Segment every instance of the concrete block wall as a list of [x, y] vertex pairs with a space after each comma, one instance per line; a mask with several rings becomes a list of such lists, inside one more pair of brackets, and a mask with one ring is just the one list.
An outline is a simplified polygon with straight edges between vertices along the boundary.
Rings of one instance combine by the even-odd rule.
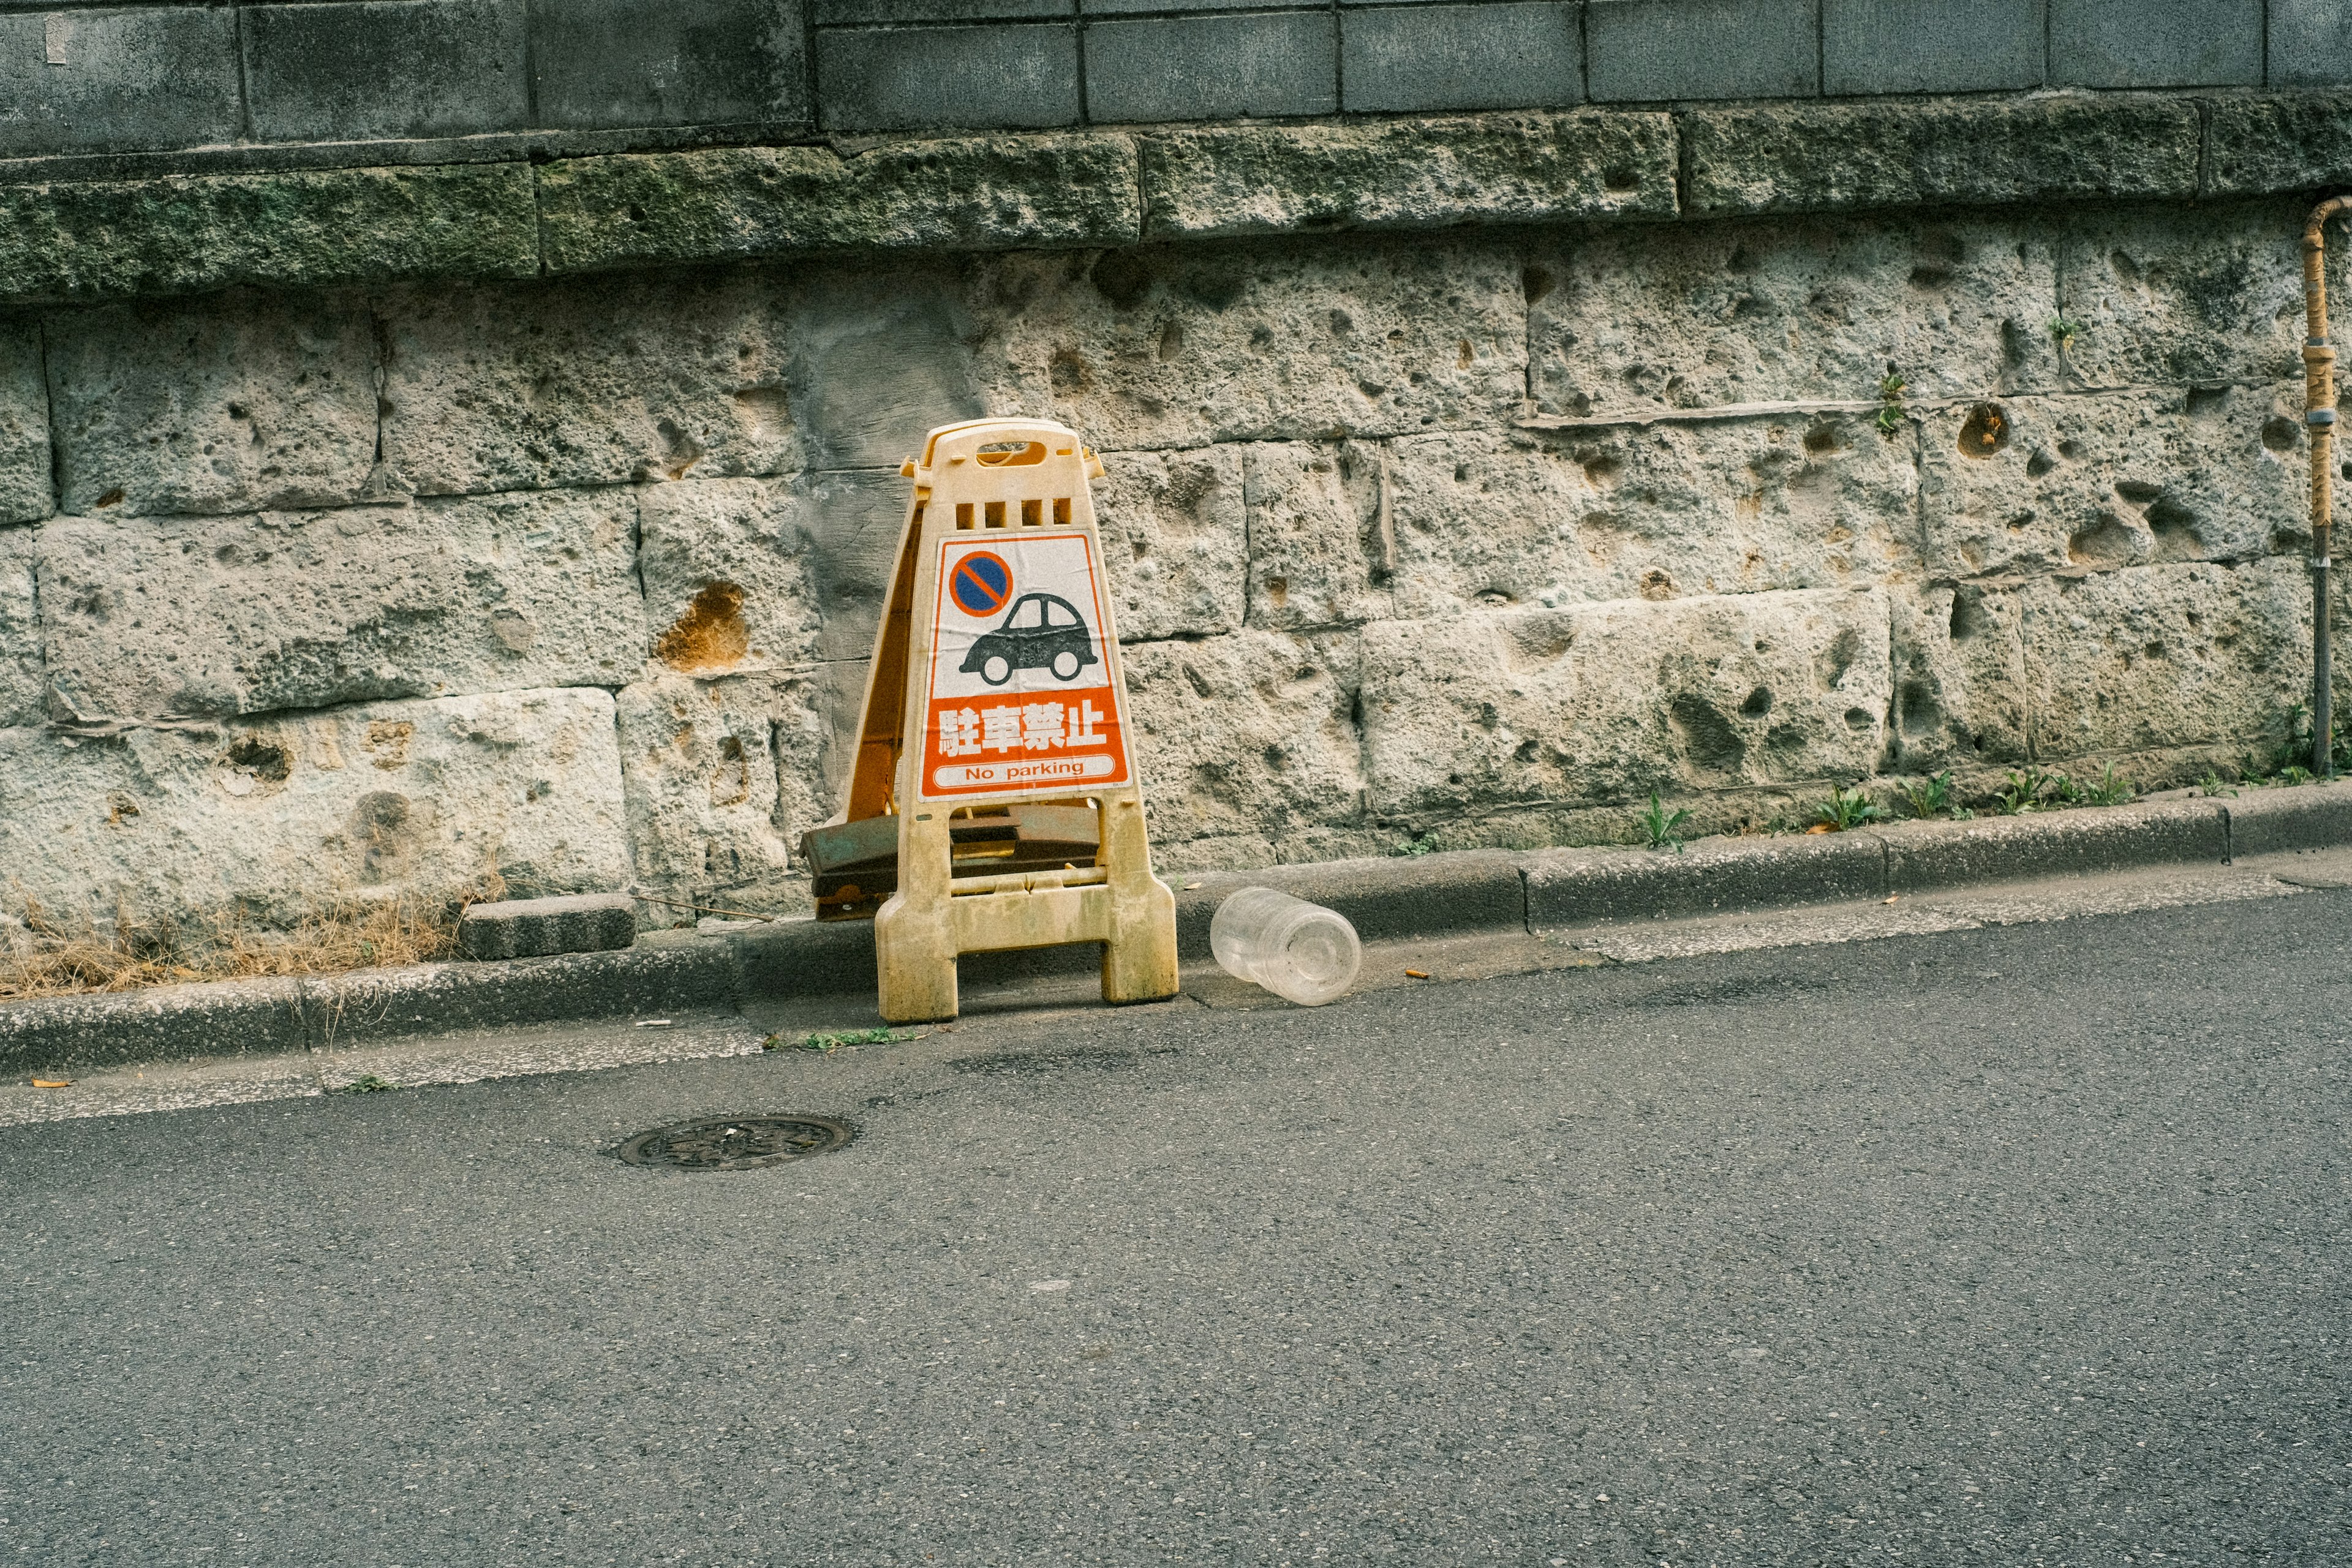
[[473, 156], [498, 152], [812, 139], [836, 133], [1081, 125], [1905, 94], [2323, 86], [2352, 81], [2352, 39], [2335, 0], [274, 0], [253, 4], [27, 4], [0, 3], [0, 161], [140, 154], [209, 165], [259, 156], [314, 158]]
[[1161, 862], [1177, 870], [1445, 847], [1622, 840], [1650, 790], [1691, 805], [1707, 830], [1801, 816], [1832, 788], [1951, 768], [1974, 790], [2025, 761], [2164, 785], [2228, 761], [2300, 699], [2308, 648], [2293, 199], [1778, 218], [776, 263], [457, 286], [244, 292], [0, 314], [0, 899], [200, 924], [228, 910], [282, 921], [331, 897], [458, 896], [494, 872], [530, 893], [620, 888], [730, 909], [803, 910], [796, 836], [834, 809], [905, 492], [896, 467], [929, 425], [984, 412], [1047, 414], [1085, 430], [1108, 468], [1098, 490]]

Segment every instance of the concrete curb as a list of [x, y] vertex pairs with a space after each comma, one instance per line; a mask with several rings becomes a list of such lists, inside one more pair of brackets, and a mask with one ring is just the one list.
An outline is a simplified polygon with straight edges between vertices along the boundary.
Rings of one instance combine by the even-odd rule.
[[[1207, 959], [1209, 922], [1223, 898], [1243, 886], [1272, 886], [1344, 912], [1367, 940], [1530, 931], [1855, 900], [2004, 881], [2228, 861], [2251, 856], [2352, 846], [2352, 782], [2005, 818], [1889, 825], [1839, 835], [1698, 840], [1679, 855], [1627, 847], [1461, 852], [1177, 877], [1179, 947], [1186, 962]], [[435, 964], [320, 978], [215, 983], [0, 1005], [0, 1075], [73, 1070], [142, 1061], [318, 1050], [461, 1031], [738, 1010], [761, 1001], [870, 993], [875, 970], [871, 924], [796, 920], [722, 935], [653, 934], [630, 950], [545, 958]], [[1081, 948], [968, 957], [967, 983], [1086, 972], [1095, 958]]]

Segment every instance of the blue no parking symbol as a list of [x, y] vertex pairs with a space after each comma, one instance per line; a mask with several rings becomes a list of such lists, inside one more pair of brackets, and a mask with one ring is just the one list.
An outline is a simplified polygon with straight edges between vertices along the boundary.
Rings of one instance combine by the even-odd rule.
[[1013, 595], [1013, 571], [1002, 557], [991, 552], [980, 551], [964, 555], [950, 571], [950, 594], [957, 606], [974, 618], [992, 616]]

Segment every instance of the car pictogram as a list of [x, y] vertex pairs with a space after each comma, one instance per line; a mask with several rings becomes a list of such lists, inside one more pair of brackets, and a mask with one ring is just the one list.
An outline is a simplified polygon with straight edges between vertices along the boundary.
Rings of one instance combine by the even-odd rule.
[[990, 686], [1003, 686], [1017, 669], [1046, 668], [1056, 680], [1070, 681], [1084, 667], [1098, 663], [1089, 628], [1070, 603], [1052, 594], [1036, 593], [1021, 596], [998, 627], [976, 638], [959, 669], [963, 673], [977, 673]]

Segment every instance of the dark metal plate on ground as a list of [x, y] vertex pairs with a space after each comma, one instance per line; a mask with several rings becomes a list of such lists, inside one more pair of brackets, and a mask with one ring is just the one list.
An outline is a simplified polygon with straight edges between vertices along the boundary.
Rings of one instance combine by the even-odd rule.
[[[950, 822], [954, 877], [982, 876], [1093, 866], [1099, 847], [1099, 815], [1093, 805], [1031, 803], [1002, 807], [981, 807]], [[818, 919], [825, 921], [870, 919], [898, 886], [898, 821], [893, 815], [811, 828], [803, 836], [803, 858], [811, 869]]]
[[706, 1119], [656, 1129], [633, 1136], [614, 1151], [622, 1161], [639, 1165], [705, 1170], [755, 1169], [837, 1151], [849, 1145], [858, 1130], [845, 1121], [816, 1116], [751, 1116], [724, 1119]]

